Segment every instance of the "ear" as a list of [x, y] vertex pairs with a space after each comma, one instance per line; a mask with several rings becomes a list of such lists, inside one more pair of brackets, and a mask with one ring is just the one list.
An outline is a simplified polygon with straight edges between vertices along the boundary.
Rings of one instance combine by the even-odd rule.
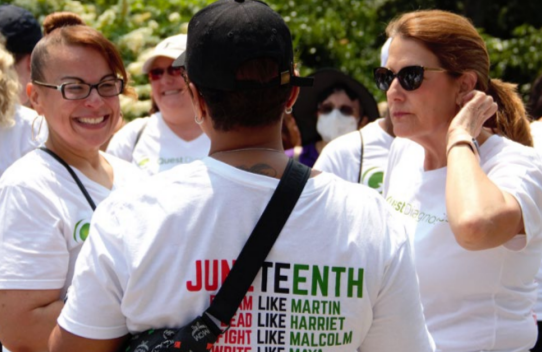
[[26, 87], [26, 91], [27, 95], [28, 96], [33, 109], [39, 114], [37, 115], [43, 115], [43, 110], [41, 106], [41, 103], [44, 98], [32, 83], [28, 83]]
[[204, 118], [208, 116], [207, 111], [207, 107], [205, 101], [202, 96], [201, 96], [197, 87], [192, 83], [190, 83], [189, 86], [190, 93], [192, 100], [195, 116], [196, 116]]
[[286, 103], [286, 108], [292, 108], [294, 105], [299, 95], [300, 89], [299, 87], [295, 86], [293, 86], [289, 97]]
[[478, 78], [475, 72], [471, 71], [466, 71], [462, 75], [458, 80], [459, 84], [459, 89], [457, 98], [456, 103], [461, 106], [463, 98], [465, 95], [475, 89]]

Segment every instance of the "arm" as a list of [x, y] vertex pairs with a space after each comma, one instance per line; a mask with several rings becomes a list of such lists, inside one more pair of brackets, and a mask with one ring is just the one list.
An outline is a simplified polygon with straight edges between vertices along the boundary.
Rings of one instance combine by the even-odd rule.
[[99, 340], [83, 338], [66, 331], [57, 325], [51, 335], [49, 342], [49, 352], [71, 352], [75, 351], [96, 352], [116, 352], [121, 350], [121, 348], [130, 336], [128, 335], [113, 339]]
[[0, 290], [0, 339], [6, 348], [13, 352], [47, 351], [47, 341], [63, 306], [63, 302], [59, 300], [60, 290]]
[[[467, 144], [448, 145], [446, 191], [446, 204], [449, 223], [458, 243], [464, 248], [472, 250], [480, 250], [496, 247], [505, 243], [523, 230], [523, 221], [521, 207], [513, 196], [497, 187], [488, 177], [482, 169], [471, 147]], [[496, 112], [497, 107], [492, 98], [481, 92], [476, 92], [466, 97], [467, 102], [452, 122], [448, 131], [448, 140], [453, 140], [455, 134], [466, 134], [473, 137], [479, 135], [484, 122]], [[486, 137], [486, 132], [482, 132], [481, 137]]]

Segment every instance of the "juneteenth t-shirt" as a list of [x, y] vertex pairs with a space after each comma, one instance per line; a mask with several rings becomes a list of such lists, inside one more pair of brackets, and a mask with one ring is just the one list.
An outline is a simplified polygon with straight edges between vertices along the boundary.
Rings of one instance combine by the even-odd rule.
[[[410, 247], [404, 230], [380, 195], [367, 187], [346, 182], [331, 174], [321, 174], [309, 180], [295, 208], [227, 330], [213, 348], [213, 352], [352, 351], [358, 348], [369, 351], [432, 351], [431, 340], [425, 327]], [[81, 254], [69, 299], [59, 319], [59, 324], [71, 333], [91, 339], [109, 339], [153, 328], [183, 327], [208, 308], [277, 186], [278, 179], [250, 173], [209, 158], [187, 165], [183, 165], [155, 176], [150, 181], [114, 195], [98, 209], [92, 221], [89, 239]]]

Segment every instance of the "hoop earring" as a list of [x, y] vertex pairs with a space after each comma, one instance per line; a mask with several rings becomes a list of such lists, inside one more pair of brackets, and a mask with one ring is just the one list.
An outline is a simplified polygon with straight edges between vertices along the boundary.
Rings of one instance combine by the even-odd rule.
[[[37, 138], [40, 134], [44, 118], [40, 115], [37, 115], [32, 122], [31, 127], [31, 137], [34, 142], [38, 142], [38, 140]], [[41, 118], [40, 121], [38, 129], [37, 134], [34, 133], [35, 129], [34, 124], [35, 126], [35, 123], [38, 118]]]
[[203, 117], [200, 117], [202, 118], [198, 120], [198, 118], [196, 115], [194, 119], [196, 123], [196, 124], [200, 125], [202, 124], [204, 120], [203, 121]]
[[285, 113], [289, 115], [290, 114], [292, 113], [292, 107], [287, 107], [284, 111]]

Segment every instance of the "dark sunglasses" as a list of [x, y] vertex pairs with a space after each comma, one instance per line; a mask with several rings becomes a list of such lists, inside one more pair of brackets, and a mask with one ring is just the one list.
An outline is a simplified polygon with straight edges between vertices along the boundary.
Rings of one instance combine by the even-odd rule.
[[[327, 104], [320, 104], [318, 107], [318, 112], [322, 113], [323, 114], [328, 114], [337, 107], [330, 103], [325, 103]], [[343, 106], [338, 107], [338, 109], [343, 115], [348, 116], [352, 116], [354, 113], [354, 108], [350, 106], [346, 105], [341, 105]]]
[[182, 75], [183, 71], [184, 71], [184, 67], [181, 66], [177, 67], [170, 66], [166, 69], [160, 68], [156, 68], [149, 71], [148, 75], [151, 80], [159, 80], [164, 74], [166, 70], [168, 74], [169, 75], [175, 77]]
[[388, 91], [394, 79], [397, 78], [400, 84], [405, 90], [410, 91], [418, 89], [422, 84], [424, 77], [424, 72], [426, 71], [447, 72], [447, 70], [440, 68], [431, 68], [420, 66], [407, 66], [395, 73], [387, 68], [383, 67], [374, 68], [374, 80], [379, 90]]

